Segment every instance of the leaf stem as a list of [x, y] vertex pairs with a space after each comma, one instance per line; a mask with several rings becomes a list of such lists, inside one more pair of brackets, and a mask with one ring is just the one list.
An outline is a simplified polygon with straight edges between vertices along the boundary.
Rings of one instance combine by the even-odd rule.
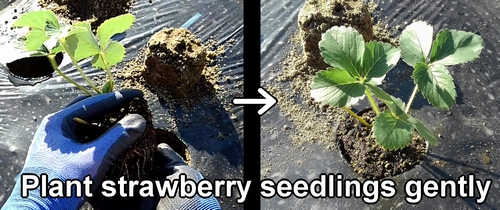
[[111, 91], [113, 91], [114, 87], [114, 80], [112, 76], [111, 71], [109, 67], [104, 53], [102, 52], [100, 52], [100, 54], [103, 60], [103, 62], [105, 69], [108, 79], [109, 82], [110, 80]]
[[95, 85], [86, 75], [78, 64], [76, 60], [74, 59], [74, 55], [71, 53], [70, 52], [69, 48], [65, 40], [63, 39], [59, 39], [59, 40], [65, 49], [71, 59], [72, 63], [76, 68], [82, 77], [97, 94], [98, 94], [102, 93], [100, 91]]
[[409, 100], [407, 104], [405, 109], [405, 113], [409, 113], [408, 112], [413, 101], [418, 91], [418, 85], [415, 85], [415, 87]]
[[369, 100], [372, 107], [376, 114], [377, 115], [379, 115], [380, 112], [377, 105], [374, 100], [372, 96], [370, 91], [367, 89], [366, 88], [365, 92]]
[[355, 113], [350, 109], [346, 107], [343, 107], [344, 111], [345, 110], [352, 116], [358, 120], [367, 127], [369, 128], [373, 127], [368, 123], [362, 118]]
[[54, 55], [49, 55], [47, 56], [50, 62], [53, 69], [61, 76], [66, 80], [73, 84], [74, 85], [79, 89], [87, 94], [91, 96], [95, 95], [94, 94], [86, 89], [82, 86], [77, 83], [66, 75], [59, 69], [54, 57], [56, 56]]

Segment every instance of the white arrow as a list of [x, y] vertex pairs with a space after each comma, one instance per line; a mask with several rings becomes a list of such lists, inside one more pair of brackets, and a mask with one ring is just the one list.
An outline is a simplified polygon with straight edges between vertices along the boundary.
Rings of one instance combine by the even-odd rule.
[[272, 96], [263, 88], [262, 87], [258, 89], [258, 92], [265, 98], [252, 98], [254, 99], [247, 98], [249, 99], [241, 98], [234, 98], [233, 100], [233, 104], [237, 105], [252, 104], [265, 104], [262, 108], [258, 110], [258, 115], [262, 115], [269, 110], [272, 106], [276, 104], [277, 100]]

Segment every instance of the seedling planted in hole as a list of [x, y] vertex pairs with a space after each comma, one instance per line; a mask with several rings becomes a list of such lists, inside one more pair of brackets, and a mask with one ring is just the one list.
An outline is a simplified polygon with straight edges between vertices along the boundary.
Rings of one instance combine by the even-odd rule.
[[[24, 46], [27, 51], [32, 52], [31, 56], [47, 56], [54, 70], [66, 80], [71, 83], [84, 92], [89, 95], [111, 92], [114, 88], [114, 80], [111, 71], [112, 67], [123, 60], [125, 53], [125, 49], [123, 45], [118, 42], [110, 40], [112, 36], [125, 31], [130, 28], [136, 18], [131, 14], [126, 14], [111, 18], [105, 21], [99, 26], [95, 35], [93, 34], [89, 23], [83, 22], [79, 22], [69, 25], [59, 21], [53, 12], [49, 10], [40, 10], [23, 14], [13, 25], [13, 27], [28, 27], [29, 31], [24, 40]], [[66, 75], [59, 69], [55, 59], [57, 52], [67, 53], [70, 58], [72, 63], [85, 81], [86, 81], [92, 90], [91, 92], [77, 83]], [[91, 62], [93, 67], [105, 70], [108, 79], [100, 90], [84, 73], [78, 62], [87, 58], [92, 58]], [[52, 44], [51, 48], [46, 51], [43, 46], [51, 45]]]
[[[319, 72], [315, 75], [311, 84], [311, 97], [321, 103], [343, 108], [350, 114], [366, 126], [372, 129], [377, 143], [383, 148], [389, 150], [401, 149], [409, 145], [415, 130], [428, 142], [433, 145], [437, 145], [438, 141], [435, 135], [421, 122], [407, 113], [419, 89], [432, 106], [443, 110], [451, 108], [457, 98], [453, 79], [446, 66], [468, 62], [478, 58], [480, 53], [484, 46], [482, 38], [475, 34], [468, 32], [444, 29], [437, 34], [436, 39], [432, 41], [433, 31], [432, 26], [420, 21], [411, 24], [402, 32], [399, 49], [389, 44], [376, 41], [365, 43], [361, 34], [351, 27], [335, 26], [324, 33], [319, 45], [324, 61], [332, 67]], [[412, 77], [416, 85], [406, 106], [401, 99], [391, 96], [378, 86], [385, 77], [388, 71], [398, 63], [401, 55], [406, 63], [414, 68]], [[366, 96], [376, 114], [373, 124], [368, 123], [349, 108]], [[382, 112], [379, 111], [372, 94], [385, 103], [389, 109]]]

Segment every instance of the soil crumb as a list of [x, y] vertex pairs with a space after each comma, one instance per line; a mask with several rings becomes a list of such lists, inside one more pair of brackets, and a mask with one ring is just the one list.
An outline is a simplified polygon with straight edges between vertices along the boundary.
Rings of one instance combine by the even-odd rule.
[[39, 0], [39, 5], [43, 8], [49, 9], [60, 15], [65, 18], [72, 20], [81, 21], [89, 21], [91, 24], [93, 29], [96, 29], [101, 23], [110, 18], [118, 16], [129, 12], [130, 7], [135, 0], [116, 0], [112, 1], [104, 0]]

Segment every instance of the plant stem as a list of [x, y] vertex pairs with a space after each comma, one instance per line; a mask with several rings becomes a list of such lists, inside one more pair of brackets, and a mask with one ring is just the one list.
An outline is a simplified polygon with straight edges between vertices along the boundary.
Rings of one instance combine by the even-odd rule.
[[73, 120], [78, 123], [89, 126], [91, 126], [93, 125], [84, 120], [80, 118], [76, 117], [74, 117]]
[[377, 105], [374, 100], [372, 96], [370, 91], [367, 89], [366, 88], [365, 92], [369, 100], [372, 107], [376, 114], [377, 115], [379, 115], [380, 112]]
[[415, 87], [409, 100], [407, 104], [405, 109], [405, 113], [409, 113], [408, 112], [413, 101], [418, 91], [418, 87], [416, 84]]
[[56, 56], [54, 55], [50, 55], [48, 56], [47, 56], [51, 64], [53, 69], [66, 80], [68, 81], [87, 94], [91, 96], [95, 95], [94, 94], [83, 87], [70, 78], [66, 75], [59, 69], [54, 57]]
[[110, 80], [111, 88], [111, 92], [114, 88], [114, 80], [112, 76], [111, 71], [107, 63], [107, 61], [104, 53], [100, 52], [101, 57], [102, 56], [104, 67], [105, 65], [105, 71], [107, 75], [108, 79], [109, 82]]
[[59, 40], [65, 49], [71, 59], [72, 63], [76, 68], [82, 77], [96, 93], [100, 94], [101, 93], [100, 91], [94, 84], [86, 75], [78, 64], [76, 60], [74, 59], [74, 55], [72, 54], [68, 48], [66, 41], [63, 39], [59, 39]]
[[350, 109], [346, 107], [343, 107], [344, 111], [345, 110], [352, 116], [358, 120], [367, 127], [369, 128], [373, 127], [368, 123], [362, 118], [355, 113]]

